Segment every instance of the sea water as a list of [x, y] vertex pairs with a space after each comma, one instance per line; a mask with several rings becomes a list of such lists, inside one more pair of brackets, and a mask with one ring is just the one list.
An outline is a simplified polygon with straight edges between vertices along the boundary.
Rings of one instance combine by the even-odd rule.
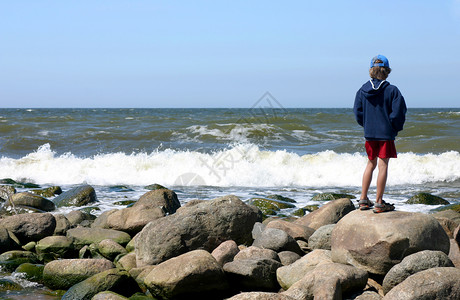
[[[96, 216], [109, 209], [123, 208], [115, 203], [121, 200], [136, 200], [147, 191], [146, 185], [157, 183], [175, 190], [182, 205], [193, 198], [206, 200], [233, 193], [243, 200], [275, 193], [294, 199], [297, 207], [319, 203], [311, 200], [314, 194], [328, 192], [345, 193], [359, 197], [363, 170], [367, 162], [362, 128], [356, 123], [352, 110], [344, 108], [328, 109], [283, 108], [272, 103], [259, 104], [247, 108], [229, 109], [0, 109], [0, 179], [9, 178], [22, 182], [32, 182], [44, 187], [59, 185], [64, 191], [82, 184], [90, 184], [95, 188], [98, 199]], [[452, 203], [460, 202], [460, 109], [409, 108], [404, 129], [395, 140], [399, 158], [390, 160], [388, 182], [384, 200], [395, 203], [397, 210], [423, 212], [428, 212], [438, 206], [405, 204], [408, 199], [419, 192], [428, 192], [442, 197]], [[375, 191], [375, 175], [370, 192], [371, 201]], [[75, 208], [60, 208], [55, 212], [66, 213]]]

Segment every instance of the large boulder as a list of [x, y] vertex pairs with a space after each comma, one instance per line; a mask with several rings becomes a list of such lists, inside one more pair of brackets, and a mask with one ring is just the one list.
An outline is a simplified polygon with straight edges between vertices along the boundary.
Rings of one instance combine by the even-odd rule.
[[422, 299], [437, 300], [456, 300], [460, 299], [460, 269], [451, 267], [440, 267], [438, 268], [433, 268], [416, 273], [410, 276], [401, 283], [396, 286], [382, 298], [385, 300], [418, 300]]
[[112, 210], [104, 213], [96, 219], [92, 226], [93, 227], [98, 227], [119, 230], [127, 232], [133, 235], [139, 232], [149, 222], [159, 218], [163, 217], [167, 214], [173, 214], [180, 207], [180, 203], [175, 192], [168, 189], [158, 189], [156, 190], [150, 191], [140, 197], [138, 201], [134, 203], [132, 207], [125, 208], [120, 210]]
[[26, 192], [21, 192], [23, 193], [19, 193], [13, 194], [10, 198], [11, 202], [16, 206], [23, 206], [35, 208], [46, 212], [52, 211], [56, 208], [55, 204], [51, 201], [41, 196], [32, 193]]
[[336, 223], [347, 214], [355, 209], [355, 207], [351, 200], [347, 198], [342, 198], [330, 202], [324, 205], [318, 209], [295, 221], [294, 223], [306, 226], [312, 228], [316, 230], [322, 226]]
[[89, 185], [85, 185], [73, 188], [61, 194], [55, 198], [53, 200], [57, 207], [70, 206], [83, 206], [97, 201], [96, 193], [93, 187]]
[[143, 228], [135, 237], [135, 250], [137, 257], [137, 263], [139, 267], [150, 264], [156, 264], [189, 251], [199, 249], [203, 249], [211, 252], [221, 243], [227, 240], [233, 240], [238, 244], [250, 244], [252, 240], [251, 231], [255, 222], [260, 221], [259, 210], [247, 205], [236, 196], [231, 195], [199, 203], [189, 207], [183, 207], [175, 213], [152, 221]]
[[30, 241], [37, 241], [45, 237], [53, 234], [56, 226], [56, 221], [53, 215], [49, 213], [31, 213], [29, 214], [22, 214], [10, 216], [4, 219], [0, 220], [0, 227], [5, 228], [14, 234], [19, 240], [23, 245]]
[[103, 271], [114, 268], [113, 263], [105, 259], [64, 259], [62, 260], [54, 260], [45, 265], [43, 273], [43, 279], [46, 286], [52, 289], [60, 289], [64, 290], [69, 288], [75, 284]]
[[56, 254], [62, 258], [71, 256], [75, 253], [71, 239], [65, 236], [48, 236], [38, 241], [35, 248], [38, 254]]
[[191, 299], [193, 294], [202, 294], [208, 292], [216, 292], [228, 290], [228, 285], [222, 268], [209, 252], [202, 250], [194, 250], [163, 262], [159, 264], [145, 277], [144, 282], [147, 287], [153, 296], [168, 299], [186, 295]]
[[121, 270], [115, 268], [113, 269], [105, 270], [86, 279], [72, 286], [63, 296], [60, 300], [91, 300], [97, 293], [105, 291], [112, 291], [123, 296], [130, 296], [140, 290], [135, 280], [131, 277], [127, 271]]
[[406, 257], [398, 264], [392, 267], [385, 277], [382, 285], [384, 293], [388, 293], [391, 289], [403, 281], [408, 277], [418, 272], [432, 268], [439, 267], [454, 267], [453, 263], [445, 253], [440, 251], [435, 251], [425, 250], [410, 255]]
[[419, 213], [397, 211], [386, 213], [376, 214], [371, 211], [356, 211], [349, 214], [339, 221], [333, 230], [331, 237], [332, 260], [339, 263], [350, 264], [366, 270], [371, 273], [384, 275], [395, 265], [401, 262], [404, 257], [423, 250], [438, 250], [448, 254], [450, 245], [449, 238], [437, 220], [430, 215]]
[[368, 278], [368, 273], [361, 269], [356, 268], [352, 266], [335, 263], [319, 265], [313, 270], [305, 275], [302, 279], [298, 281], [282, 294], [298, 299], [342, 299], [342, 294], [355, 292], [363, 289], [366, 285]]

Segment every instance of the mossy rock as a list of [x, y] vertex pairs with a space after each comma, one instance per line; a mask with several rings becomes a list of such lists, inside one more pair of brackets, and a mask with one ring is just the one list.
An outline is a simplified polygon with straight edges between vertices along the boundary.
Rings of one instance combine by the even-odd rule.
[[167, 189], [167, 188], [159, 184], [155, 184], [157, 183], [153, 184], [143, 187], [146, 189], [149, 190], [166, 189]]
[[123, 206], [131, 206], [138, 201], [132, 200], [121, 200], [123, 201], [118, 201], [113, 203], [113, 204]]
[[40, 262], [36, 254], [30, 251], [12, 250], [13, 251], [8, 251], [1, 254], [0, 257], [0, 266], [3, 270], [11, 272], [15, 270], [18, 266], [24, 263], [36, 263]]
[[320, 193], [314, 195], [311, 200], [316, 201], [324, 201], [335, 200], [345, 198], [351, 199], [355, 199], [356, 197], [352, 195], [347, 194], [335, 193]]
[[295, 205], [289, 203], [281, 202], [276, 200], [263, 198], [251, 198], [248, 203], [257, 207], [261, 210], [263, 214], [268, 215], [276, 215], [281, 209], [294, 208], [295, 208]]
[[42, 283], [43, 281], [43, 273], [44, 265], [41, 264], [23, 263], [16, 268], [15, 272], [18, 273], [23, 273], [26, 280]]
[[433, 211], [437, 211], [452, 210], [456, 212], [460, 213], [460, 203], [456, 203], [458, 204], [452, 204], [440, 207], [433, 210]]
[[87, 214], [88, 215], [92, 215], [96, 212], [102, 210], [99, 207], [95, 206], [92, 206], [88, 207], [80, 208], [79, 210]]
[[97, 202], [97, 198], [96, 193], [93, 187], [89, 185], [83, 185], [71, 189], [65, 192], [53, 199], [53, 201], [56, 205], [58, 207], [79, 206], [77, 207], [88, 205], [86, 204]]
[[127, 186], [119, 185], [115, 185], [117, 186], [111, 186], [109, 187], [110, 191], [115, 192], [130, 192], [134, 191], [133, 189]]
[[22, 286], [15, 282], [11, 280], [3, 278], [1, 278], [0, 281], [0, 292], [14, 291], [18, 291], [23, 289]]
[[282, 201], [290, 203], [297, 203], [296, 201], [290, 198], [275, 194], [271, 195], [266, 196], [266, 198], [271, 199]]
[[18, 182], [10, 178], [6, 178], [4, 179], [0, 179], [0, 184], [7, 184], [12, 186], [16, 188], [41, 188], [41, 186], [33, 183], [30, 183]]
[[434, 205], [449, 205], [450, 203], [446, 200], [438, 196], [433, 195], [428, 193], [420, 193], [412, 197], [405, 203], [410, 204], [415, 204]]
[[319, 205], [309, 205], [302, 208], [297, 209], [297, 210], [292, 213], [293, 216], [301, 217], [305, 215], [307, 211], [308, 212], [311, 212], [318, 209], [319, 207]]
[[144, 294], [138, 292], [138, 293], [135, 294], [130, 297], [129, 296], [129, 300], [150, 300], [155, 299]]
[[63, 192], [62, 191], [61, 187], [57, 186], [53, 186], [48, 188], [42, 189], [38, 189], [30, 190], [31, 193], [44, 197], [54, 197], [55, 195], [59, 195]]

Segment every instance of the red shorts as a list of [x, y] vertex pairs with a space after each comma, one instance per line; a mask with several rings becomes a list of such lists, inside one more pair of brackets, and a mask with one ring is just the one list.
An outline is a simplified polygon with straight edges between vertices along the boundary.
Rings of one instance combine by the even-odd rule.
[[382, 158], [396, 158], [397, 154], [394, 141], [392, 140], [389, 140], [385, 141], [366, 141], [365, 146], [366, 150], [369, 160], [373, 160], [377, 157]]

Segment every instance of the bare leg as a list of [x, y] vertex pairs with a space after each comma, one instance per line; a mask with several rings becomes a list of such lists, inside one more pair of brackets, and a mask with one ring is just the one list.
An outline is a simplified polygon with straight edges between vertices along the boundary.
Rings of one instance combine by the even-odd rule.
[[369, 160], [365, 169], [362, 180], [362, 191], [360, 199], [368, 199], [368, 192], [372, 179], [373, 172], [377, 165], [377, 158], [373, 159], [375, 160]]
[[382, 203], [383, 195], [385, 190], [387, 179], [389, 158], [385, 158], [383, 159], [379, 159], [378, 164], [378, 170], [379, 168], [378, 174], [377, 181], [376, 202], [378, 203]]

